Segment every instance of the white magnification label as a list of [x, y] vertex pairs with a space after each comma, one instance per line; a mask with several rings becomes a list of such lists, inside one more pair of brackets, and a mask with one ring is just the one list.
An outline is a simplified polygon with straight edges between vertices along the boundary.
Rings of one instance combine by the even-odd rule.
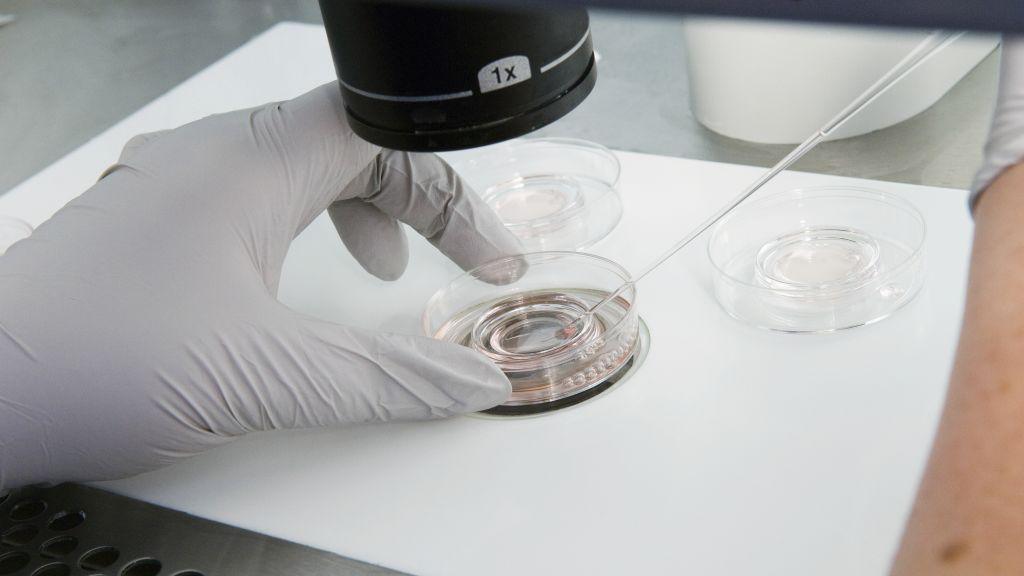
[[492, 62], [481, 68], [477, 75], [481, 93], [489, 92], [500, 89], [528, 80], [531, 76], [530, 64], [527, 56], [510, 56]]

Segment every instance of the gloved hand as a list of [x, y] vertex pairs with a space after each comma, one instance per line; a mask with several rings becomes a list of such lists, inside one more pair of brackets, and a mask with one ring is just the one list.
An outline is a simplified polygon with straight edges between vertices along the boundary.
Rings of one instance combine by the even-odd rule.
[[466, 348], [426, 338], [362, 331], [299, 315], [274, 299], [283, 260], [292, 239], [326, 208], [347, 247], [368, 272], [389, 280], [402, 275], [408, 256], [406, 240], [398, 221], [406, 222], [463, 268], [518, 251], [518, 243], [489, 209], [436, 155], [386, 152], [355, 137], [346, 123], [336, 84], [328, 84], [291, 101], [209, 117], [174, 130], [137, 137], [127, 144], [119, 161], [92, 187], [0, 258], [0, 488], [39, 482], [110, 479], [147, 471], [200, 452], [251, 431], [444, 416], [487, 408], [506, 400], [510, 383], [492, 363]]
[[973, 208], [979, 196], [990, 183], [1006, 169], [1024, 160], [1024, 37], [1005, 36], [1002, 43], [1002, 55], [998, 95], [988, 141], [986, 145], [984, 163], [978, 172], [972, 185], [971, 207]]

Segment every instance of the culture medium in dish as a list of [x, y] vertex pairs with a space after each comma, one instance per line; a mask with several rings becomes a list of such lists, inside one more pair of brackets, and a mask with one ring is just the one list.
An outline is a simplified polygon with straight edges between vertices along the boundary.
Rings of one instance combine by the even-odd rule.
[[609, 234], [621, 219], [622, 205], [617, 189], [620, 165], [614, 153], [599, 144], [569, 138], [537, 138], [516, 140], [472, 150], [448, 153], [446, 157], [454, 168], [498, 215], [509, 230], [517, 236], [527, 251], [577, 250], [592, 245]]
[[[467, 346], [485, 355], [504, 372], [512, 384], [513, 393], [506, 405], [525, 405], [552, 402], [580, 393], [600, 384], [625, 366], [636, 351], [639, 330], [635, 288], [628, 290], [589, 316], [587, 310], [607, 296], [629, 277], [625, 271], [610, 261], [592, 255], [573, 253], [534, 253], [486, 265], [464, 275], [433, 297], [424, 318], [426, 332], [433, 337]], [[517, 259], [523, 276], [509, 283], [495, 283], [503, 276], [494, 272], [514, 265]], [[568, 324], [580, 317], [584, 320], [571, 332], [564, 330]]]

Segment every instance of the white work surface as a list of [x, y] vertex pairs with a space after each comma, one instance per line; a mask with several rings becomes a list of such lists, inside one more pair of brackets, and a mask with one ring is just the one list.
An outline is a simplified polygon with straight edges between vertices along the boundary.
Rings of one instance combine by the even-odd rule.
[[[255, 435], [162, 471], [102, 485], [105, 489], [411, 573], [440, 575], [523, 574], [884, 575], [912, 500], [941, 406], [961, 313], [970, 230], [963, 191], [787, 172], [771, 188], [847, 183], [886, 190], [910, 200], [928, 221], [928, 280], [919, 298], [885, 322], [833, 335], [793, 336], [751, 329], [725, 316], [713, 299], [703, 241], [680, 254], [639, 285], [640, 312], [650, 326], [652, 345], [646, 362], [628, 382], [595, 401], [545, 417], [511, 420], [460, 417], [449, 420]], [[185, 122], [215, 112], [291, 97], [334, 77], [322, 28], [288, 24], [273, 28], [0, 198], [0, 211], [38, 223], [90, 185], [132, 135]], [[457, 270], [420, 238], [413, 239], [410, 269], [400, 281], [386, 284], [363, 272], [343, 248], [327, 218], [319, 218], [296, 241], [285, 265], [279, 299], [297, 310], [350, 325], [416, 333], [425, 300]], [[592, 250], [635, 270], [758, 174], [761, 169], [621, 152], [624, 216], [619, 228]]]

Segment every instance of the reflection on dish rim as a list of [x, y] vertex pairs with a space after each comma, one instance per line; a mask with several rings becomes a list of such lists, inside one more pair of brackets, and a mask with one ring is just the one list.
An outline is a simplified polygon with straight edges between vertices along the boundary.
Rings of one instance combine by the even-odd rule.
[[[614, 391], [618, 389], [641, 369], [649, 353], [651, 344], [651, 335], [648, 326], [642, 317], [638, 317], [638, 344], [631, 358], [624, 366], [624, 370], [611, 374], [607, 380], [614, 379], [612, 383], [603, 389], [601, 384], [580, 392], [583, 398], [575, 402], [560, 403], [564, 400], [572, 400], [575, 396], [570, 397], [543, 404], [537, 404], [511, 408], [519, 408], [532, 409], [530, 413], [495, 413], [491, 411], [504, 407], [504, 405], [480, 412], [465, 414], [466, 417], [488, 420], [518, 420], [545, 417], [583, 407], [606, 397]], [[586, 394], [593, 391], [593, 394]]]

